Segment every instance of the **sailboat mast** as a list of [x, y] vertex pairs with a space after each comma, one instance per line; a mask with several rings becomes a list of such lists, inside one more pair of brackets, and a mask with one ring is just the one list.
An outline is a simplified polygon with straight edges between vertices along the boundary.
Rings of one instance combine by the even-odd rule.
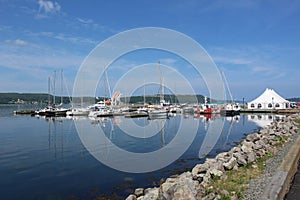
[[104, 103], [106, 100], [106, 81], [105, 70], [106, 70], [104, 65], [104, 75], [103, 73], [104, 77], [103, 81], [104, 87]]
[[50, 106], [50, 77], [48, 77], [48, 106]]
[[54, 69], [53, 82], [53, 103], [55, 106], [56, 101], [55, 103], [55, 90], [56, 84], [55, 86], [56, 78], [56, 72]]
[[63, 83], [63, 70], [61, 70], [60, 85], [61, 83], [61, 104], [63, 104], [63, 94], [62, 96], [63, 92], [63, 85], [62, 87]]
[[160, 68], [160, 61], [158, 61], [158, 69], [160, 80], [160, 102], [162, 102], [164, 98], [163, 99], [162, 85], [162, 76]]
[[146, 103], [146, 101], [145, 94], [146, 96], [145, 91], [145, 79], [144, 82], [144, 107]]

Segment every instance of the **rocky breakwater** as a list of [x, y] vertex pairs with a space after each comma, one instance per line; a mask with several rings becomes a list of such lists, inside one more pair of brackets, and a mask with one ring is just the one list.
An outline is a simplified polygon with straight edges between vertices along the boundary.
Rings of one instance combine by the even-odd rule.
[[173, 175], [158, 187], [145, 189], [141, 188], [136, 189], [134, 194], [128, 196], [126, 200], [137, 200], [160, 199], [164, 200], [173, 199], [207, 199], [205, 200], [220, 199], [226, 197], [225, 199], [238, 199], [242, 196], [236, 191], [230, 191], [223, 188], [218, 188], [213, 184], [215, 181], [226, 183], [230, 173], [234, 175], [237, 172], [242, 168], [257, 168], [258, 160], [265, 157], [268, 155], [273, 155], [280, 151], [285, 142], [288, 141], [290, 136], [298, 132], [297, 123], [293, 120], [300, 119], [300, 115], [296, 114], [273, 122], [269, 126], [249, 135], [235, 147], [229, 151], [218, 154], [215, 158], [208, 159], [202, 164], [198, 164], [193, 168], [191, 172], [185, 172], [179, 175]]

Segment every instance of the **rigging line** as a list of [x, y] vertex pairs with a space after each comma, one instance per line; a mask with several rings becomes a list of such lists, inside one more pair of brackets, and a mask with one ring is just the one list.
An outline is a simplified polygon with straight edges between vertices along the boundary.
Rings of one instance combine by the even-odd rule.
[[[107, 72], [107, 68], [104, 68], [104, 74], [105, 78], [104, 76], [105, 80], [105, 88], [107, 86], [109, 94], [109, 98], [111, 98], [112, 97], [111, 92], [110, 85], [108, 79]], [[105, 95], [106, 97], [106, 94]]]
[[67, 93], [70, 103], [72, 103], [72, 101], [70, 93], [67, 85], [67, 81], [65, 77], [64, 76], [63, 74], [63, 82], [65, 85], [65, 87], [67, 91]]
[[231, 102], [233, 102], [233, 97], [229, 87], [229, 85], [225, 75], [224, 71], [222, 71], [223, 80], [224, 80], [229, 94], [231, 99]]

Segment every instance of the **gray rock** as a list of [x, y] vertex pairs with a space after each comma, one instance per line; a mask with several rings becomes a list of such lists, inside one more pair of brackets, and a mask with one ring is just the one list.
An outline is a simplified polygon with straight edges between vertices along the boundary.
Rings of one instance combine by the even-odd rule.
[[241, 150], [245, 153], [246, 153], [246, 154], [251, 152], [252, 150], [252, 148], [250, 148], [244, 144], [241, 146]]
[[135, 189], [135, 190], [134, 194], [138, 197], [144, 195], [144, 189], [142, 188], [139, 188]]
[[137, 197], [134, 195], [133, 194], [129, 195], [126, 199], [127, 200], [137, 200]]
[[263, 148], [263, 146], [257, 142], [254, 144], [253, 145], [253, 149], [256, 150]]
[[260, 150], [256, 151], [256, 156], [261, 157], [265, 156], [265, 154], [266, 154], [264, 149], [258, 149]]
[[222, 189], [219, 193], [225, 196], [229, 196], [230, 193], [226, 190], [224, 189]]
[[211, 175], [209, 171], [207, 171], [205, 175], [203, 177], [203, 183], [209, 183], [210, 179], [211, 179]]
[[261, 131], [260, 129], [258, 133], [264, 135], [268, 134], [268, 129], [261, 129]]
[[167, 179], [166, 182], [161, 185], [160, 190], [161, 191], [159, 194], [160, 199], [196, 199], [199, 187], [200, 187], [199, 182], [192, 179], [192, 175], [190, 172], [186, 172], [180, 175], [174, 180]]
[[224, 152], [219, 154], [216, 156], [216, 159], [219, 161], [225, 162], [228, 162], [231, 156], [230, 155], [228, 152]]
[[233, 169], [233, 168], [237, 163], [237, 161], [235, 157], [232, 157], [227, 163], [223, 163], [224, 168], [227, 170], [229, 170]]
[[[219, 160], [215, 163], [214, 168], [221, 171], [224, 171], [224, 169], [223, 165], [224, 161]], [[230, 157], [228, 160], [229, 162]]]
[[206, 158], [206, 160], [204, 164], [207, 164], [208, 166], [208, 168], [213, 167], [217, 161], [215, 158]]
[[143, 200], [158, 200], [159, 198], [159, 188], [150, 188], [146, 190], [148, 191], [146, 192], [145, 190], [145, 194], [144, 196], [140, 196], [143, 197]]
[[256, 155], [253, 151], [247, 154], [247, 159], [248, 163], [251, 163], [255, 161], [256, 159]]
[[269, 129], [269, 135], [275, 135], [275, 130], [273, 129]]
[[231, 151], [229, 152], [236, 153], [240, 153], [241, 151], [240, 147], [233, 147]]
[[232, 196], [231, 199], [232, 200], [239, 200], [237, 195], [236, 194]]
[[202, 198], [202, 200], [213, 200], [214, 199], [216, 195], [213, 193], [209, 193], [208, 195]]
[[247, 164], [247, 162], [243, 155], [240, 153], [235, 153], [233, 154], [236, 159], [237, 159], [237, 163], [240, 165], [242, 165], [246, 166]]
[[247, 135], [246, 140], [252, 142], [254, 142], [260, 139], [259, 136], [259, 134], [258, 133], [255, 133]]
[[196, 195], [192, 193], [194, 192], [193, 190], [186, 185], [183, 185], [183, 186], [176, 188], [175, 193], [174, 191], [174, 195], [172, 199], [177, 200], [196, 200]]
[[202, 164], [197, 164], [192, 170], [192, 174], [193, 176], [199, 174], [199, 173], [203, 173], [204, 171], [204, 173], [209, 169], [209, 165], [206, 163]]
[[213, 177], [218, 176], [216, 177], [221, 177], [223, 174], [223, 172], [215, 168], [213, 168], [209, 170], [210, 173]]
[[175, 191], [173, 191], [176, 184], [177, 184], [176, 181], [171, 181], [170, 183], [169, 179], [170, 178], [168, 178], [165, 183], [163, 183], [160, 187], [160, 191], [161, 189], [162, 193], [166, 193], [166, 194], [174, 192]]

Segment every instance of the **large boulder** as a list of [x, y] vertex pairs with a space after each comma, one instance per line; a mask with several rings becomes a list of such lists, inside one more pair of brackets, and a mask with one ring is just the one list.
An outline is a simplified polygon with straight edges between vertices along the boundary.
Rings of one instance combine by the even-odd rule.
[[[155, 188], [157, 187], [153, 188], [149, 188], [146, 190], [145, 191], [145, 195], [143, 196], [141, 196], [143, 200], [158, 200], [159, 198], [159, 188]], [[138, 199], [139, 200], [140, 196]]]
[[137, 200], [137, 197], [134, 195], [133, 194], [129, 195], [126, 199], [127, 200]]
[[237, 163], [240, 165], [246, 166], [247, 164], [247, 162], [244, 156], [240, 153], [234, 153], [233, 156], [237, 159]]
[[236, 164], [237, 166], [237, 161], [235, 157], [232, 157], [228, 162], [224, 163], [223, 164], [224, 168], [227, 170], [232, 170], [233, 169]]
[[248, 163], [251, 163], [255, 161], [256, 159], [256, 154], [252, 151], [247, 154], [247, 159]]
[[197, 197], [200, 186], [198, 181], [193, 180], [191, 172], [185, 172], [177, 177], [176, 179], [167, 179], [165, 183], [163, 183], [160, 187], [159, 198], [162, 199], [197, 199]]
[[258, 133], [255, 133], [247, 135], [246, 140], [249, 142], [254, 142], [260, 139], [259, 134]]

